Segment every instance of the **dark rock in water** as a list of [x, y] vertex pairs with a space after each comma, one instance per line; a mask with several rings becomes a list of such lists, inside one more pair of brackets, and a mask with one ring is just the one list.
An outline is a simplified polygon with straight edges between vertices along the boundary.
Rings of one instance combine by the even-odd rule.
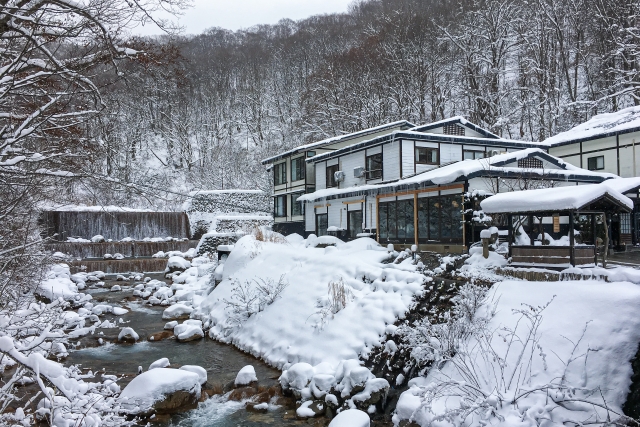
[[174, 336], [173, 332], [168, 330], [166, 330], [161, 332], [155, 333], [151, 335], [147, 338], [149, 342], [150, 341], [162, 341], [162, 340], [170, 338]]
[[164, 400], [159, 401], [154, 404], [154, 408], [157, 414], [171, 414], [178, 413], [197, 408], [198, 402], [198, 395], [188, 391], [180, 390], [165, 396]]
[[[313, 417], [319, 417], [324, 415], [326, 411], [327, 407], [326, 403], [323, 401], [319, 400], [315, 400], [311, 402], [306, 408], [314, 413]], [[297, 404], [296, 409], [300, 408], [303, 404]], [[311, 418], [305, 416], [300, 418]], [[308, 402], [302, 402], [305, 404]]]
[[251, 398], [257, 394], [259, 390], [255, 387], [247, 386], [249, 387], [243, 387], [234, 389], [229, 395], [228, 399], [234, 401], [240, 401]]

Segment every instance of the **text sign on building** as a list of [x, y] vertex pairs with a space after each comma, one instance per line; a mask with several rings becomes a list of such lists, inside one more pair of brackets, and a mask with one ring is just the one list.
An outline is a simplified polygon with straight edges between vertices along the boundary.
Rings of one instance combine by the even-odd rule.
[[553, 217], [553, 232], [556, 233], [560, 232], [560, 225], [559, 214], [554, 214]]

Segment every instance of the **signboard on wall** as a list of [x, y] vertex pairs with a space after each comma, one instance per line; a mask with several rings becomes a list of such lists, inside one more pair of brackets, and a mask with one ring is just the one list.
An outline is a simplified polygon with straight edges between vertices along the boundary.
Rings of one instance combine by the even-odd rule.
[[559, 233], [560, 231], [560, 225], [559, 214], [554, 214], [553, 217], [553, 232], [555, 233]]

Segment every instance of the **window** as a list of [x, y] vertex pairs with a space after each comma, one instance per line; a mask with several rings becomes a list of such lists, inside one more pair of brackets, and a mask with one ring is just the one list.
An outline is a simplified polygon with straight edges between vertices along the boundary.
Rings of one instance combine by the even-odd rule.
[[439, 162], [439, 150], [436, 148], [416, 147], [415, 152], [415, 163], [420, 164], [437, 165]]
[[404, 242], [414, 242], [414, 208], [413, 199], [406, 200], [392, 201], [379, 204], [379, 214], [378, 218], [379, 222], [378, 231], [381, 239], [386, 240], [394, 240]]
[[285, 217], [287, 216], [286, 195], [280, 195], [274, 197], [274, 216], [277, 217]]
[[314, 151], [307, 151], [306, 154], [307, 157], [314, 157], [316, 154], [316, 152]]
[[336, 187], [337, 183], [335, 177], [335, 173], [339, 170], [339, 166], [337, 163], [336, 165], [328, 166], [326, 168], [326, 188]]
[[328, 234], [327, 230], [328, 226], [328, 214], [324, 213], [326, 214], [316, 214], [316, 235], [319, 236], [327, 235]]
[[273, 169], [274, 171], [274, 185], [281, 185], [286, 183], [287, 181], [286, 170], [286, 162], [282, 162], [284, 163], [279, 163], [274, 165]]
[[534, 157], [530, 157], [530, 158], [519, 159], [518, 162], [518, 167], [521, 168], [530, 168], [541, 169], [543, 168], [543, 164], [542, 160], [539, 159]]
[[356, 238], [358, 234], [362, 233], [362, 227], [363, 217], [362, 210], [356, 210], [352, 211], [348, 211], [348, 229], [350, 238]]
[[466, 160], [473, 160], [478, 159], [485, 158], [485, 152], [483, 151], [469, 150], [463, 150], [463, 159]]
[[460, 126], [456, 124], [448, 124], [443, 126], [443, 134], [450, 135], [464, 136], [465, 134], [465, 128]]
[[591, 170], [600, 170], [604, 169], [604, 156], [599, 156], [595, 157], [592, 157], [588, 158], [588, 169]]
[[300, 193], [295, 193], [291, 194], [291, 215], [293, 216], [297, 216], [304, 215], [304, 202], [298, 202], [297, 199], [305, 193], [302, 192], [298, 192]]
[[291, 178], [292, 182], [302, 180], [305, 178], [305, 163], [303, 157], [299, 157], [291, 160]]
[[366, 157], [366, 179], [369, 180], [379, 179], [382, 178], [382, 153], [377, 153], [379, 154], [374, 154]]

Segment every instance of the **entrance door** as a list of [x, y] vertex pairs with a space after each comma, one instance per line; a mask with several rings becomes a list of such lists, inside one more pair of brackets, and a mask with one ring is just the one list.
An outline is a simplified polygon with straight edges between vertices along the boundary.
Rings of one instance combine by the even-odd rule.
[[347, 216], [348, 220], [348, 224], [349, 238], [354, 239], [356, 238], [357, 234], [362, 233], [362, 227], [363, 217], [362, 210], [355, 210], [353, 211], [349, 211]]

